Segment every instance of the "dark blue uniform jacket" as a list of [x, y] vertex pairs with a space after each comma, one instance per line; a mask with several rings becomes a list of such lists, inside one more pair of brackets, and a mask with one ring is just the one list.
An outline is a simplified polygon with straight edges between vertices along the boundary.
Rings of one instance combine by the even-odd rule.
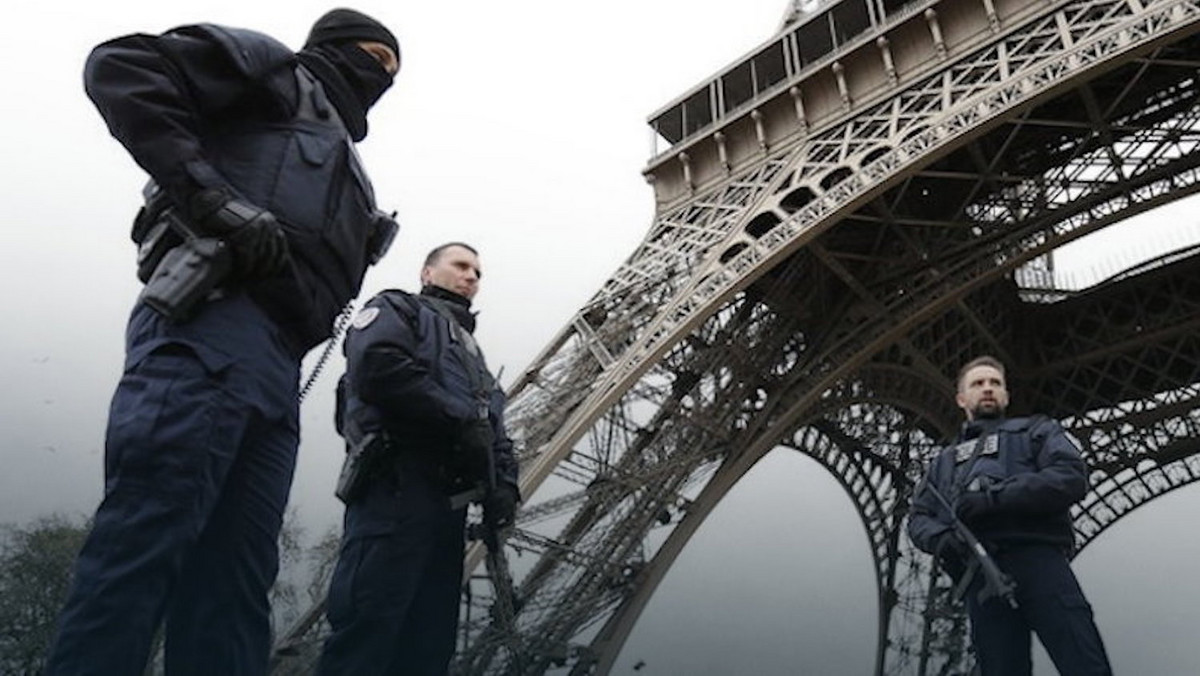
[[[979, 433], [979, 425], [969, 425], [957, 444], [941, 450], [928, 469], [924, 481], [935, 485], [951, 504], [978, 476], [995, 486], [995, 509], [968, 525], [980, 540], [990, 545], [1037, 543], [1058, 545], [1069, 551], [1073, 548], [1073, 530], [1068, 508], [1084, 496], [1087, 489], [1086, 471], [1077, 446], [1056, 421], [1043, 416], [1002, 420], [995, 430], [996, 443], [985, 444], [977, 460], [970, 461]], [[951, 516], [922, 482], [915, 490], [908, 526], [910, 536], [916, 547], [931, 553], [937, 536], [952, 528]]]
[[[408, 466], [423, 466], [433, 471], [446, 464], [458, 434], [481, 416], [481, 407], [494, 432], [491, 462], [497, 482], [517, 486], [517, 466], [503, 421], [504, 396], [488, 371], [481, 352], [475, 359], [453, 345], [457, 339], [448, 320], [432, 308], [431, 303], [448, 302], [389, 289], [372, 298], [357, 316], [345, 339], [347, 370], [342, 384], [344, 400], [339, 429], [351, 442], [365, 433], [383, 431], [390, 437], [391, 451]], [[482, 392], [476, 389], [466, 368], [476, 368]]]
[[159, 36], [134, 34], [100, 44], [89, 56], [84, 75], [86, 89], [113, 134], [177, 205], [185, 205], [189, 195], [202, 188], [221, 188], [277, 215], [287, 235], [292, 260], [284, 274], [252, 284], [248, 292], [282, 330], [293, 351], [300, 355], [329, 335], [334, 316], [358, 292], [367, 264], [367, 246], [376, 219], [372, 188], [354, 153], [351, 139], [320, 84], [282, 43], [254, 31], [205, 24], [180, 27]]

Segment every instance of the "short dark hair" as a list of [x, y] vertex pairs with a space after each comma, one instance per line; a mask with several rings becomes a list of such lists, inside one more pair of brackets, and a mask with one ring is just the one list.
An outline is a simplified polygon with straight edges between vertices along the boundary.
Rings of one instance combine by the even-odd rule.
[[478, 251], [473, 247], [463, 242], [457, 241], [453, 241], [438, 246], [431, 250], [427, 256], [423, 265], [428, 266], [435, 264], [445, 250], [452, 247], [460, 247], [465, 249], [477, 256], [479, 255]]
[[981, 355], [969, 361], [959, 369], [956, 381], [956, 388], [961, 390], [963, 379], [969, 371], [977, 367], [984, 366], [992, 367], [1000, 372], [1002, 376], [1005, 376], [1005, 367], [998, 359], [990, 355]]

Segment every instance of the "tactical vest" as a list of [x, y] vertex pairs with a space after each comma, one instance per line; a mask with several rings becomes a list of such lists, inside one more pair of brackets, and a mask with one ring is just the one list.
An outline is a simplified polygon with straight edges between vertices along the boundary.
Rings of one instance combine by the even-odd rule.
[[295, 112], [290, 119], [264, 119], [249, 110], [211, 126], [202, 133], [205, 155], [220, 177], [198, 175], [202, 168], [188, 167], [201, 184], [228, 183], [246, 200], [275, 214], [287, 235], [292, 262], [287, 271], [274, 278], [249, 285], [248, 292], [281, 329], [297, 354], [302, 354], [329, 336], [332, 324], [342, 307], [358, 293], [367, 267], [373, 261], [368, 247], [388, 218], [376, 209], [373, 189], [354, 148], [353, 142], [319, 81], [305, 67], [296, 64], [293, 52], [275, 39], [255, 31], [204, 24], [187, 28], [205, 35], [223, 47], [242, 75], [260, 87], [262, 100], [286, 101]]
[[[950, 485], [941, 487], [955, 497], [973, 477], [982, 473], [1001, 480], [1035, 471], [1034, 459], [1043, 440], [1034, 438], [1035, 430], [1049, 418], [1039, 415], [1026, 418], [1005, 419], [985, 442], [983, 451], [973, 463], [968, 457], [977, 440], [963, 442], [941, 455], [939, 461], [948, 465], [943, 476], [954, 477]], [[1058, 545], [1069, 551], [1074, 545], [1073, 524], [1068, 510], [1028, 514], [1008, 512], [984, 517], [974, 526], [976, 535], [982, 540], [991, 544], [1002, 544], [1010, 542], [1040, 542]]]

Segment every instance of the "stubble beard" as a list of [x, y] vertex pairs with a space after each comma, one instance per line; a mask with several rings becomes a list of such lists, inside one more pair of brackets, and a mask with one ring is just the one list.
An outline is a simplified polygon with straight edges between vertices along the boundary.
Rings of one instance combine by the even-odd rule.
[[1004, 408], [994, 401], [978, 403], [973, 411], [973, 419], [997, 419], [1003, 417], [1004, 413]]

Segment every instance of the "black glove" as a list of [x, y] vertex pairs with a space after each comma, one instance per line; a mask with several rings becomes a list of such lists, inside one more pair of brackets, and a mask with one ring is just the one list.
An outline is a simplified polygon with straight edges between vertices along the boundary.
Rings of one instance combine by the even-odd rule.
[[462, 426], [454, 443], [454, 456], [453, 461], [454, 469], [460, 477], [474, 480], [486, 478], [489, 470], [489, 459], [494, 441], [494, 432], [488, 419], [477, 419]]
[[947, 530], [936, 536], [933, 542], [933, 552], [936, 558], [942, 561], [957, 564], [964, 562], [970, 553], [966, 544], [957, 533], [952, 530]]
[[516, 508], [519, 501], [517, 489], [510, 484], [505, 483], [499, 485], [486, 496], [483, 502], [484, 516], [484, 523], [494, 531], [502, 530], [512, 525], [515, 519]]
[[188, 221], [199, 230], [200, 235], [210, 235], [224, 239], [234, 252], [234, 262], [236, 273], [245, 278], [265, 278], [277, 274], [283, 270], [288, 258], [288, 248], [286, 236], [273, 214], [234, 197], [222, 189], [205, 189], [193, 195], [188, 202]]
[[963, 523], [970, 525], [981, 518], [996, 511], [998, 504], [998, 492], [995, 487], [984, 487], [980, 490], [968, 491], [960, 495], [955, 506], [955, 514]]

